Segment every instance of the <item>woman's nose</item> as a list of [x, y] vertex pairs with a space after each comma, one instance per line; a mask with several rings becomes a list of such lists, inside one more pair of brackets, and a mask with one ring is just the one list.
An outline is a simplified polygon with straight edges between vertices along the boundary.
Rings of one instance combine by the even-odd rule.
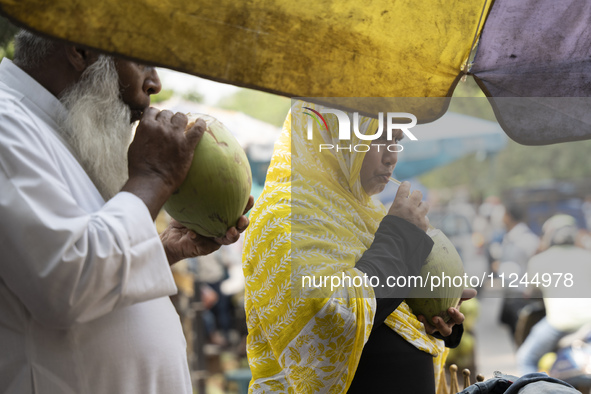
[[[398, 152], [390, 152], [387, 148], [382, 158], [383, 164], [387, 165], [388, 166], [395, 166], [397, 162], [397, 160]], [[393, 146], [392, 149], [394, 149], [398, 148], [397, 146]]]

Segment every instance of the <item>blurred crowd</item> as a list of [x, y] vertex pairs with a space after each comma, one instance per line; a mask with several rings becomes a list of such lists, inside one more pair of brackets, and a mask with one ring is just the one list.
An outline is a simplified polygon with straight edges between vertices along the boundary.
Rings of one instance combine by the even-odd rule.
[[[572, 267], [568, 268], [579, 273], [579, 277], [587, 277], [591, 289], [591, 195], [580, 206], [580, 215], [567, 215], [557, 211], [547, 211], [532, 218], [529, 205], [507, 202], [496, 196], [490, 196], [478, 204], [470, 203], [465, 196], [459, 193], [457, 198], [445, 204], [433, 203], [429, 215], [431, 223], [446, 234], [458, 249], [468, 274], [485, 273], [497, 279], [502, 273], [506, 277], [513, 273], [519, 276], [532, 271], [532, 263], [538, 272], [560, 263], [563, 270], [570, 261]], [[247, 335], [243, 303], [244, 283], [241, 262], [242, 245], [240, 241], [211, 255], [190, 259], [174, 268], [179, 286], [181, 298], [194, 299], [194, 291], [200, 292], [198, 297], [202, 310], [187, 328], [187, 337], [196, 340], [195, 332], [202, 332], [198, 345], [206, 349], [204, 366], [209, 377], [227, 368], [212, 360], [224, 352], [231, 354], [235, 361], [233, 368], [247, 368], [245, 340]], [[575, 333], [589, 331], [591, 326], [591, 299], [553, 298], [547, 293], [532, 291], [530, 287], [518, 286], [494, 295], [504, 297], [498, 321], [507, 326], [517, 357], [519, 372], [525, 373], [539, 370], [538, 363], [547, 354], [554, 354], [561, 347], [560, 340]], [[467, 326], [464, 344], [450, 353], [450, 361], [475, 371], [474, 324], [479, 315], [478, 300], [475, 299], [463, 306]], [[176, 301], [181, 316], [191, 319], [195, 315], [184, 313], [190, 304]], [[479, 289], [479, 297], [492, 295], [486, 286]], [[189, 353], [194, 352], [190, 344]]]
[[[580, 379], [573, 382], [586, 387], [589, 383], [591, 364], [591, 295], [580, 294], [579, 298], [568, 297], [554, 286], [528, 285], [519, 281], [528, 273], [530, 281], [536, 273], [540, 279], [544, 273], [552, 274], [559, 272], [572, 274], [579, 288], [591, 289], [591, 196], [586, 197], [575, 209], [569, 209], [567, 214], [559, 208], [541, 210], [537, 205], [517, 201], [503, 200], [497, 196], [490, 196], [478, 204], [471, 204], [461, 197], [442, 206], [435, 205], [432, 215], [435, 220], [434, 225], [443, 229], [459, 250], [468, 273], [485, 270], [495, 280], [505, 277], [505, 285], [502, 289], [498, 284], [495, 289], [485, 286], [479, 290], [479, 297], [487, 296], [502, 297], [502, 306], [498, 317], [499, 323], [507, 327], [515, 351], [518, 370], [521, 375], [542, 370], [562, 379]], [[518, 286], [509, 288], [506, 279], [510, 276], [521, 279], [514, 283]], [[578, 356], [574, 357], [572, 353], [578, 351]], [[473, 360], [466, 365], [473, 366]]]

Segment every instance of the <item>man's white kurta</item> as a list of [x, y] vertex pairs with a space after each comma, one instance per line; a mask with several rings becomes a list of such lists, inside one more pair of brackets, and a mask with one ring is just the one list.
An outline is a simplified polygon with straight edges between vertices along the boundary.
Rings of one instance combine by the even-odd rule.
[[106, 203], [57, 132], [57, 117], [63, 106], [54, 96], [7, 59], [0, 64], [0, 393], [11, 394], [136, 394], [171, 394], [192, 393], [186, 355], [186, 346], [178, 316], [168, 297], [177, 291], [161, 244], [147, 207], [132, 193], [120, 193]]

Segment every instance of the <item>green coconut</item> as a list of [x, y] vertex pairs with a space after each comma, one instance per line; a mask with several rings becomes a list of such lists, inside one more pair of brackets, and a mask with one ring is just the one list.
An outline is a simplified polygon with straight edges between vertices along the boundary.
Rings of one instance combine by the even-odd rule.
[[[420, 274], [427, 287], [412, 289], [406, 301], [415, 315], [424, 315], [430, 323], [433, 317], [440, 316], [446, 324], [450, 319], [447, 309], [458, 305], [464, 288], [463, 283], [464, 270], [462, 261], [455, 247], [440, 229], [430, 229], [427, 233], [435, 243], [421, 270]], [[452, 281], [447, 280], [442, 280], [440, 285], [435, 287], [431, 290], [432, 279], [435, 275], [440, 278], [447, 277], [451, 277]], [[460, 286], [454, 286], [453, 277], [462, 277], [462, 282]], [[456, 284], [460, 284], [460, 280], [456, 278]]]
[[169, 215], [188, 228], [203, 236], [210, 237], [223, 237], [230, 227], [235, 226], [239, 218], [243, 213], [250, 195], [252, 183], [252, 174], [246, 154], [236, 139], [226, 127], [216, 119], [207, 115], [194, 115], [190, 114], [187, 129], [193, 125], [197, 119], [203, 119], [207, 126], [202, 138], [195, 150], [191, 167], [185, 180], [177, 191], [173, 193], [164, 206]]

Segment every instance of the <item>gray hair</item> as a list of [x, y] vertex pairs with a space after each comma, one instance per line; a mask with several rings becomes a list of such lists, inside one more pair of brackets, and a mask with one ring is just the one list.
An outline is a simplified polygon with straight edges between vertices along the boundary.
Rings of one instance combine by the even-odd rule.
[[53, 40], [39, 36], [26, 30], [20, 30], [15, 36], [14, 42], [15, 46], [14, 61], [20, 68], [34, 68], [39, 66], [45, 58], [56, 50], [57, 46]]

